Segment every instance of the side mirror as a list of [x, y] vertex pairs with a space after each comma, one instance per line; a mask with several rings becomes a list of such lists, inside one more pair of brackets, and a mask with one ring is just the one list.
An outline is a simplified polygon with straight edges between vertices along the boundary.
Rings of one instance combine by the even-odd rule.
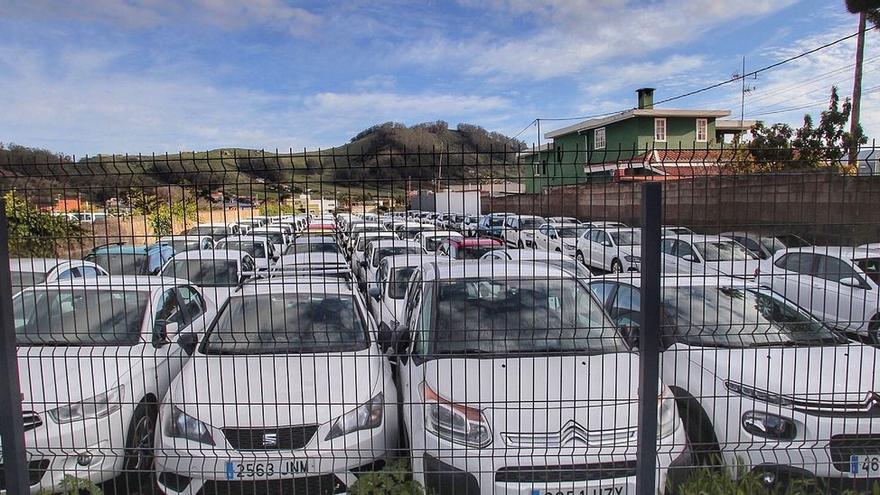
[[378, 327], [378, 333], [377, 340], [382, 351], [386, 352], [393, 347], [394, 342], [394, 332], [384, 320]]
[[681, 257], [681, 259], [685, 261], [692, 262], [697, 262], [698, 260], [696, 258], [693, 254], [687, 254]]
[[550, 233], [550, 238], [555, 240], [559, 238], [557, 234], [555, 233], [551, 234]]
[[368, 290], [368, 295], [374, 299], [378, 301], [380, 297], [380, 292], [379, 287], [374, 286], [370, 286]]
[[193, 355], [198, 344], [199, 340], [198, 335], [194, 333], [187, 333], [180, 336], [177, 343], [184, 351], [189, 356]]
[[399, 323], [396, 327], [392, 341], [392, 348], [395, 354], [400, 355], [406, 352], [410, 344], [410, 329], [405, 325]]
[[851, 277], [846, 277], [839, 281], [840, 284], [848, 287], [859, 288], [863, 287], [859, 280], [855, 278]]

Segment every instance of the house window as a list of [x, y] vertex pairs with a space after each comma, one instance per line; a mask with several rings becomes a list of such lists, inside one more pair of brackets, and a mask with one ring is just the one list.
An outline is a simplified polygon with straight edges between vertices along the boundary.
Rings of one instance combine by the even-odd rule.
[[594, 149], [604, 149], [606, 146], [606, 129], [603, 127], [594, 130]]
[[708, 126], [707, 119], [696, 119], [696, 142], [708, 142]]
[[654, 131], [655, 133], [654, 140], [658, 142], [665, 142], [667, 138], [666, 118], [654, 118]]
[[541, 174], [546, 176], [547, 174], [548, 169], [547, 166], [547, 161], [546, 159], [541, 161], [541, 170], [542, 170]]

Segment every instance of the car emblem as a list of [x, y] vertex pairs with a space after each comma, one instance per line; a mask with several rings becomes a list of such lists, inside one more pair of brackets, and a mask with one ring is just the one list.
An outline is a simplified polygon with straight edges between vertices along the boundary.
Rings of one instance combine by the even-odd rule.
[[587, 444], [587, 433], [582, 426], [581, 426], [576, 422], [572, 420], [565, 425], [560, 432], [560, 444], [566, 444], [575, 441], [579, 441]]
[[262, 438], [262, 447], [278, 447], [278, 437], [277, 433], [265, 433]]
[[872, 407], [880, 407], [880, 393], [874, 392], [870, 398], [870, 402]]

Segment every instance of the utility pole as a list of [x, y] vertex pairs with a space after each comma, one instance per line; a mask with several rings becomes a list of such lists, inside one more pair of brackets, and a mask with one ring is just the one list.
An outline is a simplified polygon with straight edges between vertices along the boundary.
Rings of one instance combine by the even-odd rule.
[[[859, 13], [859, 25], [857, 41], [855, 70], [850, 121], [851, 121], [850, 132], [851, 138], [855, 138], [859, 128], [861, 88], [862, 84], [862, 70], [864, 54], [864, 45], [866, 25], [866, 13], [863, 11]], [[849, 150], [849, 165], [855, 165], [857, 161], [858, 151], [858, 145], [857, 143]]]

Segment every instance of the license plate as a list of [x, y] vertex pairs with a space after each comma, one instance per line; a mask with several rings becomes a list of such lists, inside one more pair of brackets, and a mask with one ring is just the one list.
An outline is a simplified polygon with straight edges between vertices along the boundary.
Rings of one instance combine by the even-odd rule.
[[880, 477], [880, 455], [852, 455], [850, 458], [850, 471], [853, 476], [862, 477]]
[[627, 491], [625, 486], [610, 486], [606, 487], [592, 487], [584, 488], [562, 489], [534, 489], [531, 491], [531, 495], [626, 495]]
[[226, 476], [227, 480], [265, 479], [279, 477], [293, 477], [307, 475], [314, 471], [313, 461], [304, 459], [296, 459], [294, 460], [287, 460], [256, 462], [236, 462], [228, 461], [226, 464]]

